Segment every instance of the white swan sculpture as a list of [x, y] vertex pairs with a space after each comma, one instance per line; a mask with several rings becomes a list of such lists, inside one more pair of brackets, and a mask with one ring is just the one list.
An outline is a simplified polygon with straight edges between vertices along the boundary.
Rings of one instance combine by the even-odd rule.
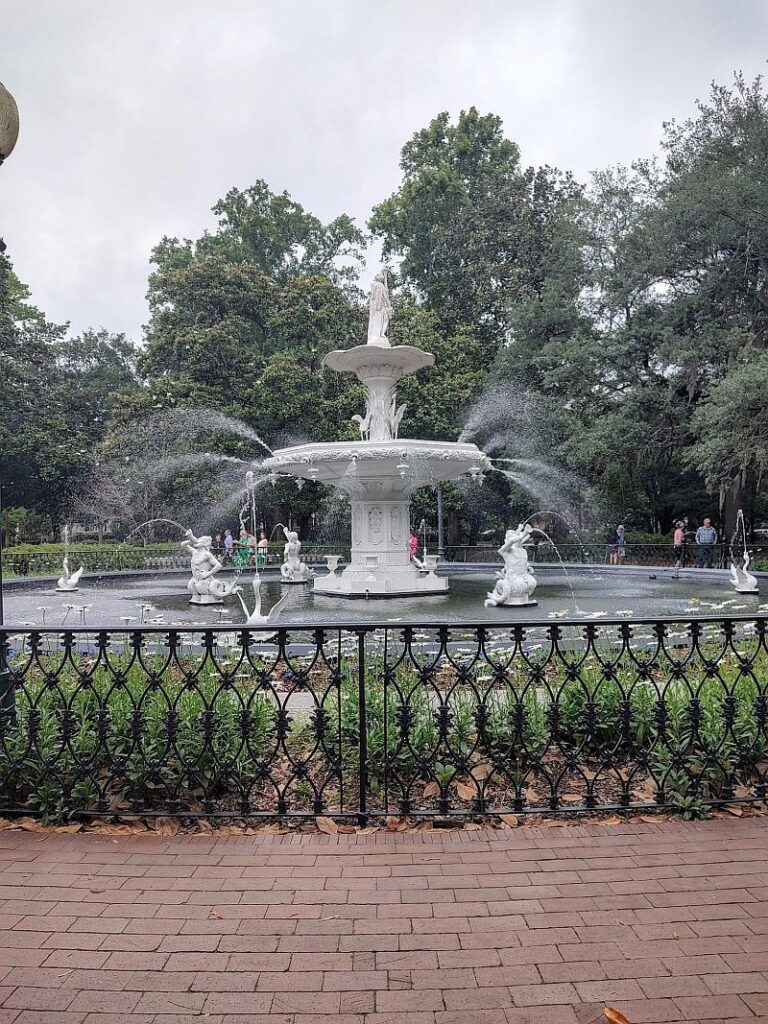
[[747, 571], [751, 560], [749, 552], [745, 549], [743, 559], [743, 564], [740, 568], [732, 560], [731, 567], [731, 579], [737, 593], [758, 593], [758, 581], [755, 575]]
[[80, 578], [84, 570], [82, 566], [75, 572], [70, 574], [69, 569], [68, 558], [65, 556], [63, 560], [63, 575], [57, 580], [57, 591], [62, 592], [70, 592], [77, 591]]

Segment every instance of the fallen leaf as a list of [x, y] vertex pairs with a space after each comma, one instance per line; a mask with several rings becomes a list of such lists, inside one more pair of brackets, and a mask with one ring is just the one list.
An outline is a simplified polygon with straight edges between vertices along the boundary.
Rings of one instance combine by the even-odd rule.
[[179, 822], [173, 819], [165, 817], [158, 817], [150, 822], [150, 828], [161, 836], [168, 837], [179, 835], [180, 830]]
[[466, 822], [464, 825], [464, 830], [481, 830], [482, 826], [475, 822]]
[[752, 789], [747, 786], [741, 785], [735, 788], [734, 795], [736, 799], [744, 799], [748, 798], [753, 795]]
[[357, 830], [354, 826], [346, 825], [338, 825], [338, 832], [342, 834], [355, 834]]
[[212, 834], [214, 830], [211, 822], [206, 819], [198, 819], [196, 823], [198, 831], [208, 834]]
[[322, 816], [316, 816], [316, 823], [318, 830], [326, 834], [333, 835], [337, 834], [339, 830], [338, 825], [330, 818]]
[[434, 831], [431, 821], [424, 820], [426, 821], [422, 821], [416, 826], [415, 831], [420, 833], [425, 832]]
[[[288, 829], [276, 823], [272, 823], [264, 827], [264, 833], [271, 835], [283, 835], [288, 833]], [[256, 834], [256, 830], [245, 829], [245, 834]]]
[[627, 1017], [619, 1011], [612, 1007], [606, 1005], [604, 1012], [605, 1017], [610, 1024], [632, 1024]]
[[376, 826], [367, 826], [357, 830], [359, 835], [367, 835], [375, 833], [379, 831], [379, 828]]
[[659, 818], [655, 816], [643, 815], [639, 815], [639, 821], [646, 823], [653, 824], [658, 824]]
[[44, 831], [43, 826], [36, 820], [30, 817], [24, 817], [17, 819], [15, 823], [16, 827], [26, 831], [39, 832]]
[[521, 823], [521, 822], [518, 816], [513, 814], [502, 814], [498, 816], [502, 822], [509, 827], [518, 827]]
[[71, 823], [71, 824], [53, 827], [53, 831], [57, 833], [77, 833], [81, 831], [82, 827], [82, 823]]
[[460, 782], [456, 782], [454, 787], [459, 798], [463, 800], [469, 800], [474, 799], [477, 795], [477, 791], [476, 787]]
[[426, 799], [432, 798], [438, 796], [440, 792], [440, 786], [435, 782], [433, 781], [426, 784], [423, 793], [423, 797]]
[[408, 827], [408, 823], [406, 819], [389, 816], [386, 819], [387, 828], [392, 831], [405, 831]]
[[561, 801], [568, 803], [581, 803], [583, 799], [582, 795], [577, 793], [566, 793], [561, 796]]
[[471, 770], [470, 773], [476, 781], [482, 781], [488, 778], [492, 774], [493, 770], [492, 766], [487, 763], [483, 763], [474, 766]]
[[212, 919], [217, 919], [217, 920], [222, 918], [222, 915], [214, 910], [210, 910], [212, 911], [209, 914], [209, 918]]
[[744, 814], [743, 810], [740, 806], [728, 804], [723, 807], [724, 811], [733, 816], [740, 817]]
[[655, 800], [658, 788], [656, 782], [651, 778], [645, 780], [642, 784], [633, 790], [633, 796], [637, 797], [640, 801], [651, 802]]
[[609, 817], [602, 820], [602, 825], [617, 825], [622, 824], [622, 819], [619, 817], [614, 815]]

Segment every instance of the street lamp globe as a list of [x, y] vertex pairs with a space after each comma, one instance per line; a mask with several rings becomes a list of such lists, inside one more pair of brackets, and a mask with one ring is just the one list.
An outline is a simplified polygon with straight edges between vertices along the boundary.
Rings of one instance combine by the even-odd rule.
[[19, 129], [19, 120], [18, 109], [15, 99], [0, 82], [0, 165], [10, 155], [14, 148], [18, 137]]

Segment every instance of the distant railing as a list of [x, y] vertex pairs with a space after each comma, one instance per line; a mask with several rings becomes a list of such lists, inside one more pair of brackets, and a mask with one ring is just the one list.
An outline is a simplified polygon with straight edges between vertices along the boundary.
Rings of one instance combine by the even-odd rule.
[[0, 812], [57, 818], [73, 815], [170, 815], [183, 818], [335, 815], [363, 821], [378, 815], [435, 817], [673, 807], [692, 817], [714, 804], [765, 800], [768, 793], [768, 657], [765, 616], [706, 619], [513, 622], [513, 611], [497, 626], [474, 623], [396, 627], [390, 625], [184, 628], [48, 629], [0, 630]]
[[[629, 565], [673, 566], [677, 559], [671, 542], [627, 544], [620, 563]], [[617, 548], [607, 542], [599, 543], [592, 542], [581, 544], [569, 542], [557, 545], [557, 551], [564, 562], [579, 564], [609, 564]], [[446, 547], [446, 560], [463, 563], [499, 563], [498, 544], [484, 545]], [[558, 556], [553, 546], [547, 542], [527, 546], [530, 562], [558, 562]], [[726, 543], [718, 543], [713, 551], [713, 566], [719, 568], [728, 568], [730, 564], [730, 546]], [[687, 544], [684, 550], [683, 564], [689, 568], [698, 564], [698, 547], [694, 544]], [[768, 560], [768, 546], [749, 546], [756, 560]]]

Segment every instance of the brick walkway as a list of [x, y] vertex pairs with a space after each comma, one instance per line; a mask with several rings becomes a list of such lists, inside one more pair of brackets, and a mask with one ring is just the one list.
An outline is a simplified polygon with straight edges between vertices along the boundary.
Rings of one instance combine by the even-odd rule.
[[400, 834], [215, 837], [118, 836], [0, 832], [0, 1024], [180, 1024], [193, 1020], [216, 1024], [586, 1024], [603, 1020], [606, 1000], [634, 1022], [768, 1020], [768, 818], [749, 818], [697, 824], [673, 823]]

